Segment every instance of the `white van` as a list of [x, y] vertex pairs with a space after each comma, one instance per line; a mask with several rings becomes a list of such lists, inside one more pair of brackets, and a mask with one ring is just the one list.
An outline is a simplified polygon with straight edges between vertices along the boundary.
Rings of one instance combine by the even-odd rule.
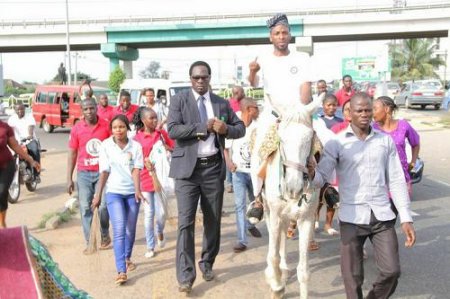
[[[190, 82], [173, 82], [169, 80], [165, 79], [125, 79], [121, 85], [119, 94], [123, 91], [128, 91], [131, 96], [131, 103], [135, 104], [140, 106], [145, 104], [145, 98], [140, 98], [142, 90], [146, 88], [153, 88], [155, 92], [155, 98], [160, 100], [161, 96], [166, 96], [167, 102], [167, 107], [170, 103], [170, 99], [177, 93], [184, 90], [192, 88]], [[119, 105], [119, 101], [117, 101], [117, 105]]]

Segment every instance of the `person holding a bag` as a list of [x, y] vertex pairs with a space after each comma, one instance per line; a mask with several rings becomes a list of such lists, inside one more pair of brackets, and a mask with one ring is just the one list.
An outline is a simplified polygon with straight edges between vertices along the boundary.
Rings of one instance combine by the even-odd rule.
[[[140, 107], [134, 116], [133, 120], [136, 130], [136, 135], [134, 139], [141, 144], [143, 150], [144, 162], [146, 169], [142, 170], [140, 174], [141, 188], [142, 193], [145, 199], [144, 206], [144, 224], [147, 247], [146, 258], [151, 258], [155, 256], [155, 229], [154, 227], [156, 209], [162, 209], [161, 196], [161, 186], [159, 182], [169, 178], [156, 177], [155, 167], [148, 157], [153, 149], [155, 144], [160, 140], [167, 150], [172, 151], [175, 142], [168, 137], [168, 133], [164, 130], [160, 130], [156, 129], [158, 125], [158, 119], [155, 111], [148, 107]], [[156, 217], [156, 229], [158, 246], [162, 249], [165, 245], [165, 240], [164, 233], [165, 219], [161, 219], [160, 217]], [[156, 213], [158, 216], [162, 213]]]

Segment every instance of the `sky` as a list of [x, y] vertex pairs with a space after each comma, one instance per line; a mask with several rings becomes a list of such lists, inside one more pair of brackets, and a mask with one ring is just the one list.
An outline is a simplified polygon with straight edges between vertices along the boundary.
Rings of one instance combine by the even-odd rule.
[[[85, 18], [89, 19], [103, 17], [154, 16], [214, 15], [227, 13], [268, 12], [280, 12], [295, 9], [301, 10], [343, 8], [372, 7], [374, 2], [369, 0], [350, 0], [280, 1], [230, 0], [226, 1], [170, 0], [127, 0], [127, 5], [121, 0], [69, 0], [69, 17], [74, 19]], [[236, 66], [243, 66], [244, 76], [247, 71], [249, 62], [262, 51], [270, 49], [271, 45], [263, 46], [240, 46], [169, 49], [139, 49], [139, 60], [133, 62], [133, 77], [137, 78], [139, 72], [152, 61], [160, 62], [162, 70], [169, 71], [173, 80], [187, 80], [187, 68], [193, 60], [201, 59], [210, 63], [214, 74], [213, 81], [227, 81], [233, 76]], [[3, 66], [4, 78], [13, 79], [19, 82], [28, 81], [42, 83], [49, 80], [55, 76], [60, 62], [65, 62], [65, 52], [41, 52], [37, 53], [0, 53]], [[324, 78], [328, 80], [338, 78], [341, 74], [341, 57], [356, 56], [374, 56], [379, 55], [387, 41], [365, 42], [316, 43], [313, 59]], [[65, 0], [0, 0], [0, 21], [22, 20], [65, 19]], [[83, 51], [77, 53], [77, 70], [88, 74], [100, 80], [107, 80], [109, 73], [109, 60], [98, 51]], [[376, 5], [385, 6], [392, 5], [392, 0], [378, 0]], [[430, 1], [408, 0], [408, 4], [430, 3]], [[75, 67], [75, 59], [72, 57], [72, 72]], [[433, 3], [448, 2], [431, 0]]]

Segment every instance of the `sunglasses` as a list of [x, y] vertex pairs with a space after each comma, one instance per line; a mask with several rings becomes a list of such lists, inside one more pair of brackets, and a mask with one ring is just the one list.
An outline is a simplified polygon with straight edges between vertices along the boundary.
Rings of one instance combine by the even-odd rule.
[[201, 79], [205, 81], [209, 79], [211, 77], [208, 75], [206, 76], [191, 76], [191, 80], [192, 79], [196, 81], [199, 81]]

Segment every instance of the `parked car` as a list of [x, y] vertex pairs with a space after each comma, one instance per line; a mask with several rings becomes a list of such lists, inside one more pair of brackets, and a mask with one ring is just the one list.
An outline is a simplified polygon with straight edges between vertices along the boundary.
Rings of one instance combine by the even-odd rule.
[[[184, 90], [188, 90], [191, 88], [191, 84], [188, 82], [173, 82], [169, 80], [165, 79], [125, 79], [121, 85], [119, 95], [121, 91], [128, 91], [131, 96], [131, 103], [138, 105], [145, 105], [146, 99], [141, 97], [141, 92], [146, 88], [154, 88], [156, 98], [159, 99], [164, 96], [166, 97], [167, 101], [166, 105], [168, 106], [170, 103], [170, 99], [177, 93]], [[120, 105], [118, 101], [116, 105]]]
[[432, 84], [428, 84], [424, 85], [416, 82], [411, 82], [406, 82], [402, 91], [394, 99], [397, 105], [404, 105], [406, 109], [412, 106], [419, 106], [423, 109], [425, 109], [427, 105], [432, 105], [437, 111], [440, 107], [444, 97], [444, 92], [437, 86]]
[[375, 99], [381, 96], [387, 96], [393, 99], [398, 95], [401, 89], [400, 85], [398, 83], [394, 82], [388, 82], [382, 83], [384, 82], [378, 82], [375, 87], [374, 96]]

